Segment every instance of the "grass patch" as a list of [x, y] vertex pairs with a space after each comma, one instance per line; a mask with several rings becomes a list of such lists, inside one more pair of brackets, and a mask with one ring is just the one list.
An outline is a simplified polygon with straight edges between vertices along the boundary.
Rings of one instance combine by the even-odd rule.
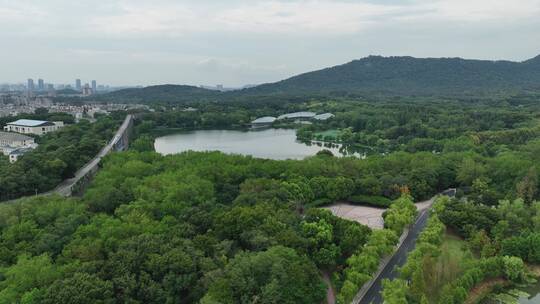
[[427, 294], [429, 303], [437, 303], [438, 298], [444, 285], [456, 279], [466, 270], [467, 266], [474, 258], [472, 253], [466, 246], [466, 242], [459, 237], [447, 231], [443, 238], [443, 242], [441, 246], [441, 254], [432, 261], [434, 263], [428, 267], [432, 270], [427, 272], [426, 285]]

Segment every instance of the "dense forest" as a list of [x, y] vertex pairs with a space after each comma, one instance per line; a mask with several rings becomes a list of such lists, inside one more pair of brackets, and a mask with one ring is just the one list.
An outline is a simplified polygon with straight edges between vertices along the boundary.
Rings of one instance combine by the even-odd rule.
[[[411, 172], [409, 179], [401, 180], [417, 195], [430, 195], [452, 183], [459, 172], [437, 167], [449, 160], [436, 155], [398, 153], [389, 158], [369, 158], [365, 161], [349, 158], [337, 158], [323, 155], [302, 161], [271, 161], [239, 156], [227, 156], [220, 153], [189, 153], [164, 157], [151, 152], [129, 152], [111, 156], [83, 199], [35, 198], [1, 207], [1, 262], [4, 268], [0, 297], [7, 303], [19, 302], [32, 303], [164, 303], [192, 303], [200, 300], [204, 303], [251, 303], [256, 297], [265, 303], [313, 303], [323, 300], [325, 287], [317, 274], [321, 271], [333, 271], [336, 285], [342, 289], [340, 296], [347, 300], [359, 287], [359, 273], [370, 271], [362, 276], [369, 278], [373, 266], [353, 257], [376, 254], [365, 261], [376, 260], [391, 250], [404, 226], [413, 220], [414, 213], [404, 212], [412, 207], [412, 200], [405, 197], [398, 199], [386, 216], [387, 229], [372, 235], [367, 227], [334, 217], [328, 212], [309, 207], [318, 199], [338, 200], [363, 191], [365, 179], [370, 179], [369, 173], [383, 169], [389, 176], [403, 172]], [[435, 176], [435, 183], [428, 191], [423, 187], [430, 182], [413, 176], [417, 169], [424, 172], [449, 171], [449, 176]], [[450, 167], [459, 168], [462, 158], [456, 157]], [[390, 188], [403, 188], [404, 184], [393, 184]], [[26, 281], [29, 273], [39, 274]]]
[[[68, 300], [77, 298], [74, 292], [81, 292], [88, 302], [105, 301], [148, 303], [214, 301], [225, 303], [250, 303], [256, 296], [265, 302], [310, 303], [321, 301], [325, 289], [318, 275], [319, 270], [343, 268], [345, 261], [368, 241], [383, 254], [397, 239], [396, 235], [411, 218], [398, 220], [406, 215], [401, 211], [394, 213], [396, 225], [389, 225], [389, 235], [379, 235], [371, 241], [369, 229], [356, 223], [338, 219], [327, 212], [309, 207], [315, 198], [342, 199], [359, 187], [354, 181], [386, 160], [380, 159], [364, 162], [353, 159], [340, 159], [323, 155], [303, 161], [271, 161], [212, 153], [187, 153], [175, 156], [162, 157], [152, 152], [139, 153], [131, 152], [111, 156], [82, 200], [51, 198], [37, 198], [2, 207], [2, 263], [6, 268], [0, 298], [9, 303], [32, 297], [35, 303], [75, 303]], [[26, 275], [25, 271], [42, 274], [23, 287], [19, 280]], [[89, 290], [77, 290], [83, 281]], [[413, 202], [405, 200], [405, 208]], [[349, 282], [350, 270], [344, 282]]]
[[[402, 232], [416, 220], [417, 212], [413, 202], [427, 199], [448, 188], [459, 188], [456, 199], [439, 198], [432, 209], [429, 222], [398, 280], [386, 282], [383, 294], [387, 303], [463, 303], [473, 286], [495, 280], [509, 284], [526, 282], [531, 278], [527, 266], [540, 263], [538, 256], [540, 207], [539, 176], [540, 151], [538, 101], [528, 94], [493, 101], [423, 98], [388, 99], [377, 101], [325, 98], [257, 106], [250, 102], [212, 103], [192, 103], [196, 110], [173, 109], [139, 114], [130, 151], [109, 155], [90, 187], [81, 198], [35, 197], [0, 206], [0, 303], [321, 303], [326, 297], [327, 283], [322, 278], [328, 276], [336, 292], [338, 303], [349, 303], [361, 286], [373, 276], [381, 259], [392, 252]], [[290, 123], [279, 126], [298, 128], [298, 138], [339, 143], [350, 149], [366, 147], [377, 148], [363, 159], [355, 157], [336, 157], [326, 152], [301, 160], [271, 160], [212, 152], [186, 152], [176, 155], [163, 156], [153, 152], [153, 140], [156, 135], [183, 130], [242, 128], [255, 117], [280, 114], [301, 110], [335, 113], [332, 119], [307, 125]], [[320, 207], [338, 201], [386, 207], [383, 229], [373, 230], [359, 223], [338, 218]], [[449, 258], [445, 251], [463, 259], [449, 276], [435, 277], [438, 266]], [[103, 121], [100, 129], [90, 133], [107, 134], [115, 129]], [[445, 246], [458, 244], [450, 252]]]
[[[429, 181], [422, 187], [418, 186], [412, 187], [413, 195], [418, 199], [426, 198], [435, 191], [456, 184], [448, 181], [459, 180], [461, 192], [470, 192], [474, 181], [478, 179], [488, 183], [492, 191], [481, 199], [492, 204], [507, 197], [514, 189], [512, 184], [525, 174], [527, 169], [534, 166], [535, 140], [540, 134], [538, 104], [528, 104], [528, 99], [496, 102], [473, 102], [454, 100], [435, 101], [430, 99], [413, 101], [401, 99], [397, 101], [371, 102], [342, 100], [321, 102], [317, 101], [284, 104], [279, 107], [268, 106], [258, 108], [250, 104], [205, 105], [195, 112], [174, 111], [146, 114], [137, 128], [139, 134], [155, 135], [183, 130], [242, 128], [253, 118], [267, 115], [274, 116], [293, 111], [305, 110], [335, 113], [335, 117], [329, 120], [308, 125], [287, 125], [283, 127], [298, 127], [297, 135], [300, 140], [316, 140], [343, 144], [343, 150], [351, 152], [360, 151], [374, 158], [384, 158], [395, 163], [396, 168], [403, 169], [403, 158], [396, 155], [422, 155], [425, 160], [437, 162], [430, 172], [422, 171], [422, 166], [411, 165], [412, 172], [401, 170], [392, 175], [384, 169], [376, 170], [364, 179], [364, 191], [352, 197], [364, 201], [389, 203], [383, 198], [396, 199], [396, 190], [391, 189], [392, 184], [411, 184], [422, 181]], [[459, 167], [464, 169], [458, 177], [451, 175]], [[509, 162], [508, 169], [493, 170]], [[467, 167], [472, 172], [466, 173]]]
[[[87, 193], [81, 200], [53, 198], [37, 198], [2, 207], [2, 264], [5, 268], [0, 297], [6, 303], [25, 301], [29, 303], [101, 303], [118, 302], [145, 303], [191, 303], [198, 302], [213, 303], [217, 300], [228, 303], [251, 302], [256, 296], [264, 302], [301, 303], [319, 302], [324, 296], [325, 288], [318, 274], [318, 268], [333, 268], [364, 244], [371, 231], [366, 227], [334, 217], [329, 212], [312, 209], [302, 212], [303, 207], [316, 195], [336, 196], [348, 187], [339, 173], [345, 170], [346, 163], [323, 156], [315, 158], [308, 162], [278, 162], [212, 153], [188, 153], [176, 156], [162, 157], [152, 152], [140, 153], [131, 152], [111, 156]], [[36, 273], [35, 280], [21, 284], [20, 279], [30, 273]], [[308, 167], [312, 172], [308, 177], [302, 174]], [[338, 170], [331, 175], [328, 170]]]
[[349, 149], [379, 152], [401, 151], [414, 152], [425, 151], [441, 153], [446, 152], [471, 150], [486, 155], [495, 155], [498, 149], [505, 147], [514, 148], [540, 136], [540, 127], [537, 122], [539, 106], [517, 102], [509, 105], [507, 101], [503, 102], [468, 102], [449, 99], [438, 102], [429, 100], [419, 101], [400, 100], [400, 102], [328, 102], [321, 106], [313, 104], [312, 111], [326, 111], [336, 114], [331, 120], [303, 126], [297, 130], [297, 135], [300, 140], [312, 140], [345, 144]]

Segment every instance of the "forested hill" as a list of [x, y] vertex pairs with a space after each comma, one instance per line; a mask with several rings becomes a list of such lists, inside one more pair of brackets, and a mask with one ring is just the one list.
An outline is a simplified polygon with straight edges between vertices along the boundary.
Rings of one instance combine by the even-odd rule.
[[193, 86], [181, 85], [172, 85], [169, 84], [165, 85], [150, 86], [143, 88], [133, 88], [121, 90], [91, 98], [106, 101], [118, 101], [148, 103], [162, 102], [166, 103], [177, 102], [181, 103], [196, 100], [216, 100], [222, 94], [218, 91], [214, 91]]
[[454, 94], [502, 91], [524, 89], [540, 89], [540, 56], [524, 62], [469, 60], [458, 58], [428, 58], [424, 59], [409, 57], [389, 57], [371, 56], [342, 65], [303, 74], [275, 83], [263, 85], [250, 89], [250, 93], [256, 92], [261, 94], [274, 93], [334, 92], [365, 93], [373, 92], [380, 93], [389, 93], [393, 95], [428, 94]]
[[251, 99], [255, 96], [292, 96], [366, 94], [377, 94], [397, 96], [426, 95], [465, 95], [483, 93], [515, 92], [525, 90], [540, 91], [540, 56], [523, 62], [475, 60], [469, 60], [458, 58], [427, 58], [370, 56], [341, 65], [307, 73], [274, 83], [270, 83], [247, 89], [229, 92], [214, 91], [192, 86], [174, 85], [152, 86], [140, 89], [127, 89], [100, 96], [100, 100], [115, 101], [148, 102], [164, 102], [171, 103], [193, 101], [205, 101]]
[[525, 63], [531, 66], [532, 67], [540, 67], [540, 55], [539, 55], [536, 57], [531, 59], [524, 62]]

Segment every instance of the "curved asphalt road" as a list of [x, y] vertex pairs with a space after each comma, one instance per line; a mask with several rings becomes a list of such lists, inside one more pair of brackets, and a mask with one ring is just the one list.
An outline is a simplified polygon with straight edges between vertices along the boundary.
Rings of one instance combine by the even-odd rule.
[[416, 222], [410, 229], [409, 233], [402, 245], [391, 259], [387, 265], [360, 302], [360, 304], [368, 304], [372, 303], [377, 304], [383, 303], [382, 295], [381, 295], [383, 279], [393, 279], [398, 277], [399, 275], [397, 268], [403, 266], [406, 261], [408, 253], [414, 249], [418, 237], [426, 225], [429, 217], [429, 208], [420, 212]]
[[106, 146], [102, 148], [96, 156], [76, 172], [74, 177], [64, 181], [54, 189], [51, 193], [55, 193], [64, 196], [68, 196], [72, 195], [72, 188], [77, 182], [88, 174], [92, 171], [96, 172], [98, 166], [102, 159], [112, 151], [113, 151], [115, 146], [129, 127], [133, 119], [133, 115], [128, 114], [121, 125], [116, 132], [114, 137], [112, 138]]
[[[114, 136], [105, 147], [103, 147], [97, 155], [76, 172], [74, 177], [63, 181], [54, 189], [50, 191], [38, 194], [45, 196], [54, 194], [58, 194], [62, 196], [72, 196], [72, 187], [81, 179], [93, 170], [95, 171], [102, 158], [111, 152], [116, 144], [120, 139], [129, 127], [134, 117], [132, 114], [128, 114]], [[12, 200], [0, 202], [0, 203], [5, 204], [10, 204], [16, 202], [26, 197], [21, 197]]]

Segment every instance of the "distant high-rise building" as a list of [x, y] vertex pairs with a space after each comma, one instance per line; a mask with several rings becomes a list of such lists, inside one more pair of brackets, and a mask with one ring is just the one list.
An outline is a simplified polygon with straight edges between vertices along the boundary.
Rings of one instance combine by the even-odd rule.
[[46, 85], [47, 89], [47, 93], [49, 97], [56, 97], [56, 93], [55, 86], [52, 84], [48, 84]]
[[27, 84], [27, 90], [29, 91], [33, 91], [34, 89], [34, 83], [33, 79], [28, 79]]
[[80, 79], [76, 79], [75, 86], [76, 90], [81, 90], [82, 88], [81, 84], [81, 80]]
[[38, 89], [39, 91], [43, 91], [45, 88], [44, 80], [42, 79], [38, 79]]
[[93, 93], [96, 93], [97, 91], [97, 84], [96, 80], [92, 80], [91, 84]]
[[218, 84], [216, 87], [217, 90], [222, 91], [223, 91], [224, 87], [222, 84]]
[[87, 82], [82, 89], [82, 92], [83, 96], [88, 96], [92, 95], [92, 90]]

